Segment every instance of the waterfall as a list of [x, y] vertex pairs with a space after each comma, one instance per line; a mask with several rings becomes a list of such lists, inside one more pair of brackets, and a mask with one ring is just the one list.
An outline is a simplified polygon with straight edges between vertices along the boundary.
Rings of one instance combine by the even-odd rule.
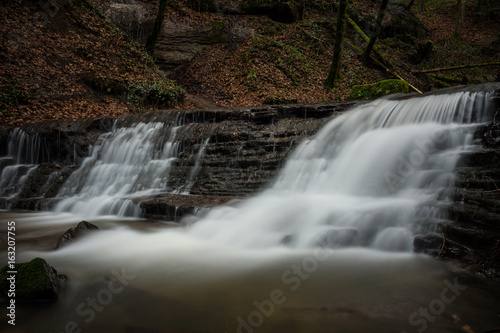
[[6, 156], [0, 157], [0, 167], [1, 171], [0, 180], [0, 197], [7, 198], [14, 198], [19, 196], [29, 175], [37, 168], [39, 164], [50, 160], [50, 152], [45, 142], [41, 140], [39, 136], [35, 134], [29, 134], [16, 127], [10, 134], [8, 140]]
[[189, 194], [192, 188], [201, 169], [201, 166], [205, 151], [206, 147], [210, 140], [210, 138], [208, 138], [202, 143], [200, 148], [195, 158], [195, 162], [194, 165], [191, 170], [186, 182], [185, 187], [182, 192], [182, 194]]
[[[493, 113], [489, 103], [493, 92], [461, 92], [409, 98], [400, 100], [385, 98], [361, 105], [331, 120], [314, 136], [307, 139], [297, 147], [278, 175], [265, 191], [235, 206], [226, 206], [212, 210], [200, 221], [190, 224], [186, 232], [194, 236], [242, 247], [288, 246], [293, 247], [364, 247], [395, 251], [411, 251], [414, 235], [436, 231], [436, 224], [447, 220], [446, 207], [450, 202], [450, 190], [454, 183], [456, 162], [461, 155], [474, 148], [473, 138], [477, 125], [491, 120]], [[88, 216], [111, 215], [140, 217], [139, 204], [142, 197], [159, 193], [189, 193], [201, 169], [206, 147], [210, 140], [205, 137], [198, 145], [193, 166], [184, 173], [186, 178], [178, 188], [169, 188], [168, 182], [172, 164], [184, 147], [176, 134], [183, 125], [177, 120], [171, 125], [162, 122], [136, 123], [127, 127], [114, 127], [111, 132], [101, 135], [77, 170], [72, 173], [57, 194], [56, 212], [68, 212]], [[10, 135], [7, 155], [0, 160], [2, 171], [0, 182], [1, 197], [19, 196], [26, 179], [39, 164], [50, 161], [50, 153], [38, 136], [15, 129]], [[45, 193], [55, 173], [41, 188], [41, 193]]]
[[58, 198], [65, 198], [57, 204], [55, 210], [59, 212], [68, 212], [93, 216], [102, 215], [139, 216], [141, 212], [137, 204], [133, 202], [132, 198], [167, 191], [167, 181], [172, 161], [177, 157], [178, 145], [175, 141], [177, 126], [170, 127], [163, 124], [154, 122], [149, 124], [142, 123], [126, 128], [114, 128], [112, 132], [101, 136], [96, 144], [92, 147], [90, 156], [85, 159], [79, 169], [72, 173], [58, 193]]
[[212, 210], [207, 217], [191, 226], [189, 232], [197, 236], [242, 247], [268, 247], [282, 244], [295, 247], [365, 247], [393, 251], [411, 251], [414, 235], [433, 231], [433, 224], [447, 219], [444, 208], [450, 202], [449, 193], [454, 183], [454, 169], [458, 157], [472, 148], [472, 139], [478, 124], [492, 118], [490, 110], [485, 106], [491, 94], [480, 92], [461, 92], [455, 94], [430, 96], [401, 100], [381, 99], [358, 107], [332, 120], [316, 135], [300, 145], [268, 190], [236, 207], [224, 207]]
[[[475, 332], [497, 325], [496, 308], [500, 292], [497, 285], [467, 274], [453, 264], [445, 264], [431, 257], [412, 253], [414, 236], [440, 231], [435, 227], [449, 222], [447, 213], [461, 155], [486, 150], [479, 146], [483, 125], [493, 119], [493, 94], [475, 91], [423, 96], [400, 100], [382, 99], [360, 105], [332, 119], [314, 135], [299, 144], [270, 184], [253, 197], [211, 209], [202, 216], [186, 219], [177, 227], [151, 221], [103, 217], [89, 217], [102, 230], [88, 234], [57, 250], [51, 250], [64, 230], [77, 225], [83, 216], [70, 214], [2, 212], [5, 220], [16, 222], [16, 262], [25, 262], [41, 256], [61, 274], [68, 276], [69, 282], [56, 306], [30, 306], [14, 332], [63, 331], [69, 326], [96, 332], [157, 332], [165, 327], [177, 332], [307, 332], [311, 331], [358, 332], [449, 332], [465, 328]], [[216, 156], [222, 153], [211, 146], [226, 132], [210, 131], [211, 139], [196, 126], [159, 122], [155, 116], [147, 116], [154, 122], [127, 124], [99, 137], [80, 166], [66, 180], [58, 195], [60, 202], [56, 210], [91, 215], [134, 215], [142, 196], [159, 193], [177, 193], [208, 175], [206, 165], [219, 163]], [[14, 149], [2, 160], [33, 166], [43, 163], [43, 159]], [[491, 244], [496, 240], [466, 229], [466, 242], [448, 247], [450, 251], [460, 250], [475, 238]], [[465, 250], [457, 256], [461, 264], [476, 268], [475, 261], [484, 251]], [[10, 138], [21, 138], [34, 150], [38, 139], [17, 130]], [[484, 266], [493, 273], [481, 269], [480, 276], [496, 276], [495, 266]], [[275, 148], [266, 140], [264, 146], [270, 151]], [[485, 263], [494, 258], [485, 256], [479, 260]], [[55, 173], [47, 179], [62, 179]], [[40, 184], [42, 194], [49, 187]]]

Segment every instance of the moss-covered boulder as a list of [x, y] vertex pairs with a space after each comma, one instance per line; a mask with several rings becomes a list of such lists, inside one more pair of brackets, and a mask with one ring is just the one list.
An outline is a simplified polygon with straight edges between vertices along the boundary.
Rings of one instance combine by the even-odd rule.
[[[35, 258], [28, 263], [14, 264], [14, 268], [7, 265], [0, 270], [0, 289], [3, 294], [10, 297], [15, 297], [16, 300], [33, 301], [50, 301], [57, 300], [59, 295], [66, 280], [66, 276], [57, 274], [57, 271], [42, 258]], [[12, 271], [16, 271], [16, 273], [7, 273]]]
[[283, 1], [269, 0], [244, 0], [241, 5], [241, 9], [245, 14], [266, 16], [275, 21], [283, 23], [293, 23], [302, 19], [303, 11], [304, 7], [302, 1], [298, 0]]
[[351, 91], [350, 98], [353, 99], [375, 99], [387, 95], [397, 93], [409, 93], [409, 84], [405, 81], [393, 79], [386, 80], [380, 81], [370, 85], [357, 85], [353, 86]]

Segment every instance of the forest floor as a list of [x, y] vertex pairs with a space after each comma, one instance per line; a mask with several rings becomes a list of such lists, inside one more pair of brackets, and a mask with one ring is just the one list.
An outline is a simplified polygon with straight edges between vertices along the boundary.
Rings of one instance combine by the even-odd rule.
[[[327, 90], [324, 85], [333, 54], [336, 7], [330, 0], [308, 0], [302, 20], [292, 24], [279, 23], [265, 17], [201, 13], [191, 10], [181, 0], [167, 8], [166, 19], [182, 21], [194, 25], [218, 22], [243, 24], [254, 31], [253, 35], [239, 45], [219, 43], [201, 52], [191, 61], [167, 76], [142, 49], [140, 44], [125, 34], [83, 0], [70, 0], [63, 6], [43, 8], [28, 0], [2, 2], [0, 34], [0, 126], [10, 126], [45, 120], [86, 118], [127, 114], [168, 107], [186, 108], [260, 105], [264, 103], [310, 103], [348, 100], [353, 86], [373, 83], [394, 76], [380, 68], [363, 66], [356, 49], [367, 45], [350, 24], [346, 25], [346, 39], [340, 76], [333, 90]], [[418, 0], [406, 13], [401, 3], [392, 2], [385, 15], [384, 24], [394, 27], [380, 34], [377, 47], [393, 65], [391, 69], [420, 91], [428, 91], [450, 85], [491, 82], [498, 79], [500, 67], [471, 68], [435, 73], [447, 77], [436, 79], [415, 71], [476, 63], [500, 62], [500, 14], [493, 0], [467, 0], [467, 14], [460, 38], [452, 38], [456, 20], [456, 0], [427, 0], [425, 10], [421, 13]], [[363, 31], [369, 31], [375, 20], [379, 2], [370, 0], [353, 0], [347, 12]], [[433, 49], [424, 59], [415, 60], [428, 39], [432, 41]], [[174, 97], [166, 102], [150, 97], [151, 88]], [[89, 0], [98, 8], [109, 0]]]
[[[306, 9], [302, 20], [292, 24], [277, 23], [265, 17], [249, 17], [245, 19], [246, 25], [255, 30], [255, 35], [237, 47], [222, 45], [212, 47], [200, 53], [188, 64], [178, 69], [171, 77], [193, 94], [201, 96], [221, 106], [259, 105], [269, 100], [298, 103], [307, 103], [349, 100], [352, 86], [368, 84], [396, 77], [378, 68], [368, 68], [362, 64], [358, 52], [348, 44], [363, 49], [366, 45], [351, 25], [346, 24], [346, 36], [340, 78], [332, 91], [327, 90], [324, 85], [330, 66], [333, 53], [336, 7], [325, 1], [311, 1], [311, 7]], [[412, 73], [416, 71], [435, 68], [500, 61], [500, 12], [488, 13], [486, 0], [479, 8], [476, 0], [467, 2], [467, 12], [473, 14], [466, 17], [460, 38], [452, 38], [456, 20], [456, 1], [431, 0], [426, 2], [426, 10], [421, 14], [416, 5], [403, 15], [403, 19], [416, 18], [405, 23], [396, 18], [402, 7], [397, 3], [391, 3], [384, 18], [384, 23], [402, 31], [383, 32], [376, 44], [386, 58], [395, 66], [391, 69], [422, 92], [462, 83], [463, 78], [468, 84], [490, 82], [498, 79], [500, 67], [474, 68], [438, 73], [446, 76], [447, 82], [437, 81], [426, 75]], [[347, 12], [364, 31], [368, 31], [374, 22], [379, 6], [379, 1], [354, 0]], [[170, 17], [198, 22], [225, 18], [221, 15], [193, 12], [189, 8], [184, 7], [176, 10], [170, 9]], [[414, 58], [427, 40], [433, 41], [433, 49], [424, 60], [416, 64]], [[420, 23], [421, 27], [411, 26]]]

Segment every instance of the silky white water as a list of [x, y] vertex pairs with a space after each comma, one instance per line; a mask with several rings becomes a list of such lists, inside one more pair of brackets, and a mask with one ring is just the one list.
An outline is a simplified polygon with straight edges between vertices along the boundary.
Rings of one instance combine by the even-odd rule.
[[488, 116], [484, 105], [488, 93], [457, 93], [450, 95], [431, 96], [400, 101], [381, 99], [359, 107], [334, 119], [316, 135], [299, 146], [269, 189], [236, 207], [226, 207], [212, 210], [202, 221], [191, 226], [188, 232], [199, 237], [237, 246], [256, 248], [277, 246], [284, 243], [292, 247], [365, 247], [389, 251], [412, 251], [414, 236], [419, 233], [432, 231], [432, 225], [420, 226], [417, 221], [441, 221], [447, 217], [441, 208], [449, 202], [448, 195], [454, 180], [454, 169], [458, 156], [471, 148], [475, 124], [486, 120]]
[[[3, 212], [3, 218], [17, 221], [20, 244], [19, 262], [41, 256], [69, 279], [67, 295], [56, 305], [26, 312], [16, 332], [64, 331], [68, 322], [73, 322], [84, 332], [422, 332], [464, 331], [467, 326], [477, 333], [496, 326], [499, 290], [458, 273], [455, 268], [411, 252], [414, 235], [433, 231], [433, 223], [447, 219], [443, 209], [448, 203], [456, 162], [460, 154], [472, 150], [475, 125], [488, 120], [489, 114], [484, 106], [488, 93], [458, 93], [450, 95], [430, 96], [402, 101], [380, 100], [364, 105], [335, 118], [316, 135], [300, 145], [271, 185], [253, 198], [214, 209], [196, 221], [176, 228], [160, 223], [113, 217], [89, 217], [87, 210], [94, 206], [103, 214], [110, 214], [109, 202], [121, 202], [145, 193], [169, 192], [166, 184], [169, 167], [178, 152], [175, 146], [175, 128], [156, 123], [140, 124], [130, 128], [116, 129], [96, 144], [92, 154], [72, 176], [58, 195], [64, 198], [57, 210], [72, 212], [35, 214]], [[89, 220], [103, 229], [57, 251], [52, 250], [59, 235], [83, 219]], [[127, 279], [122, 291], [104, 299], [110, 281], [116, 281], [116, 272], [124, 272]], [[93, 297], [102, 309], [95, 310], [86, 302]]]
[[[157, 193], [166, 189], [169, 171], [172, 162], [177, 156], [178, 144], [174, 141], [178, 127], [169, 127], [161, 123], [142, 123], [130, 128], [123, 128], [115, 129], [110, 133], [102, 136], [93, 148], [89, 157], [84, 160], [81, 167], [71, 175], [59, 192], [58, 197], [65, 198], [54, 208], [58, 212], [69, 212], [97, 216], [102, 215], [139, 216], [140, 208], [132, 202], [131, 197]], [[161, 142], [164, 137], [168, 138], [165, 143]]]
[[[36, 257], [43, 257], [61, 273], [69, 277], [64, 294], [57, 303], [26, 306], [19, 303], [16, 328], [0, 321], [1, 332], [66, 332], [66, 327], [76, 327], [83, 332], [270, 332], [416, 332], [423, 330], [430, 332], [458, 331], [465, 325], [475, 333], [495, 326], [499, 293], [498, 289], [462, 274], [426, 256], [361, 248], [335, 249], [326, 248], [304, 249], [281, 247], [247, 249], [194, 237], [181, 228], [173, 228], [152, 222], [103, 218], [94, 218], [89, 220], [103, 229], [57, 251], [52, 250], [59, 236], [68, 228], [76, 225], [83, 217], [70, 214], [1, 212], [2, 219], [16, 221], [18, 237], [18, 262], [24, 262]], [[426, 310], [433, 321], [426, 320], [425, 314]]]
[[26, 133], [19, 128], [15, 128], [10, 134], [6, 155], [0, 158], [0, 166], [1, 170], [0, 177], [0, 197], [10, 198], [14, 198], [19, 196], [26, 181], [29, 175], [38, 167], [38, 163], [50, 161], [50, 155], [48, 147], [43, 145], [38, 135], [31, 135]]
[[[490, 117], [487, 102], [490, 94], [482, 92], [460, 92], [452, 94], [399, 100], [381, 99], [358, 107], [332, 120], [318, 134], [302, 143], [288, 161], [269, 189], [237, 206], [216, 209], [200, 222], [188, 227], [187, 232], [198, 237], [245, 247], [271, 247], [283, 244], [293, 247], [365, 247], [391, 251], [411, 251], [415, 234], [433, 232], [432, 222], [446, 220], [443, 208], [448, 202], [449, 191], [454, 181], [454, 168], [459, 155], [470, 149], [475, 128]], [[58, 197], [65, 198], [56, 206], [56, 211], [88, 215], [140, 216], [141, 210], [132, 198], [155, 193], [179, 191], [167, 187], [170, 166], [178, 154], [179, 144], [176, 140], [177, 127], [168, 126], [162, 123], [140, 123], [128, 128], [116, 128], [110, 133], [102, 136], [78, 170], [74, 172], [59, 192]], [[188, 192], [201, 166], [207, 139], [197, 153], [196, 162], [189, 175], [183, 192]]]

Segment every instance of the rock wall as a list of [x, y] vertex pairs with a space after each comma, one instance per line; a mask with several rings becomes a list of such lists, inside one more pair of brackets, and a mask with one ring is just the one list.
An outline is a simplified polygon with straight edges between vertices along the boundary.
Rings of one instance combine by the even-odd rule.
[[171, 71], [180, 66], [189, 62], [200, 52], [216, 44], [222, 44], [235, 45], [241, 43], [254, 34], [254, 31], [238, 23], [238, 18], [225, 19], [214, 22], [211, 24], [202, 24], [195, 26], [181, 22], [175, 22], [166, 20], [162, 25], [157, 44], [155, 49], [154, 56], [157, 60], [160, 67], [167, 72]]
[[[314, 134], [333, 115], [343, 111], [355, 103], [335, 103], [322, 105], [298, 105], [214, 110], [193, 110], [183, 111], [175, 110], [159, 111], [124, 117], [64, 122], [60, 121], [29, 125], [20, 128], [27, 135], [23, 139], [26, 143], [33, 142], [46, 147], [43, 159], [29, 162], [40, 165], [27, 174], [27, 178], [15, 197], [0, 199], [1, 206], [16, 209], [47, 209], [57, 202], [56, 194], [69, 176], [89, 154], [89, 146], [95, 143], [99, 136], [111, 130], [113, 126], [127, 127], [140, 122], [163, 122], [167, 124], [182, 124], [176, 135], [176, 141], [180, 143], [179, 153], [170, 170], [168, 186], [174, 193], [189, 193], [206, 198], [206, 204], [202, 199], [192, 200], [168, 194], [139, 200], [145, 216], [164, 218], [180, 218], [183, 214], [237, 197], [249, 195], [260, 189], [274, 177], [295, 145], [307, 136]], [[1, 157], [7, 155], [7, 150], [13, 129], [0, 128]], [[186, 209], [180, 210], [176, 204], [180, 199]], [[172, 209], [179, 211], [177, 215], [172, 213]], [[27, 152], [31, 149], [27, 146], [23, 149]], [[221, 196], [228, 199], [216, 199]]]
[[447, 261], [457, 261], [468, 269], [484, 276], [495, 279], [500, 279], [500, 91], [497, 91], [497, 111], [493, 122], [477, 129], [475, 141], [479, 144], [474, 152], [463, 154], [458, 162], [457, 177], [454, 190], [451, 196], [452, 201], [448, 209], [450, 223], [440, 223], [438, 229], [441, 234], [428, 235], [424, 237], [417, 237], [414, 242], [415, 251], [425, 253]]

